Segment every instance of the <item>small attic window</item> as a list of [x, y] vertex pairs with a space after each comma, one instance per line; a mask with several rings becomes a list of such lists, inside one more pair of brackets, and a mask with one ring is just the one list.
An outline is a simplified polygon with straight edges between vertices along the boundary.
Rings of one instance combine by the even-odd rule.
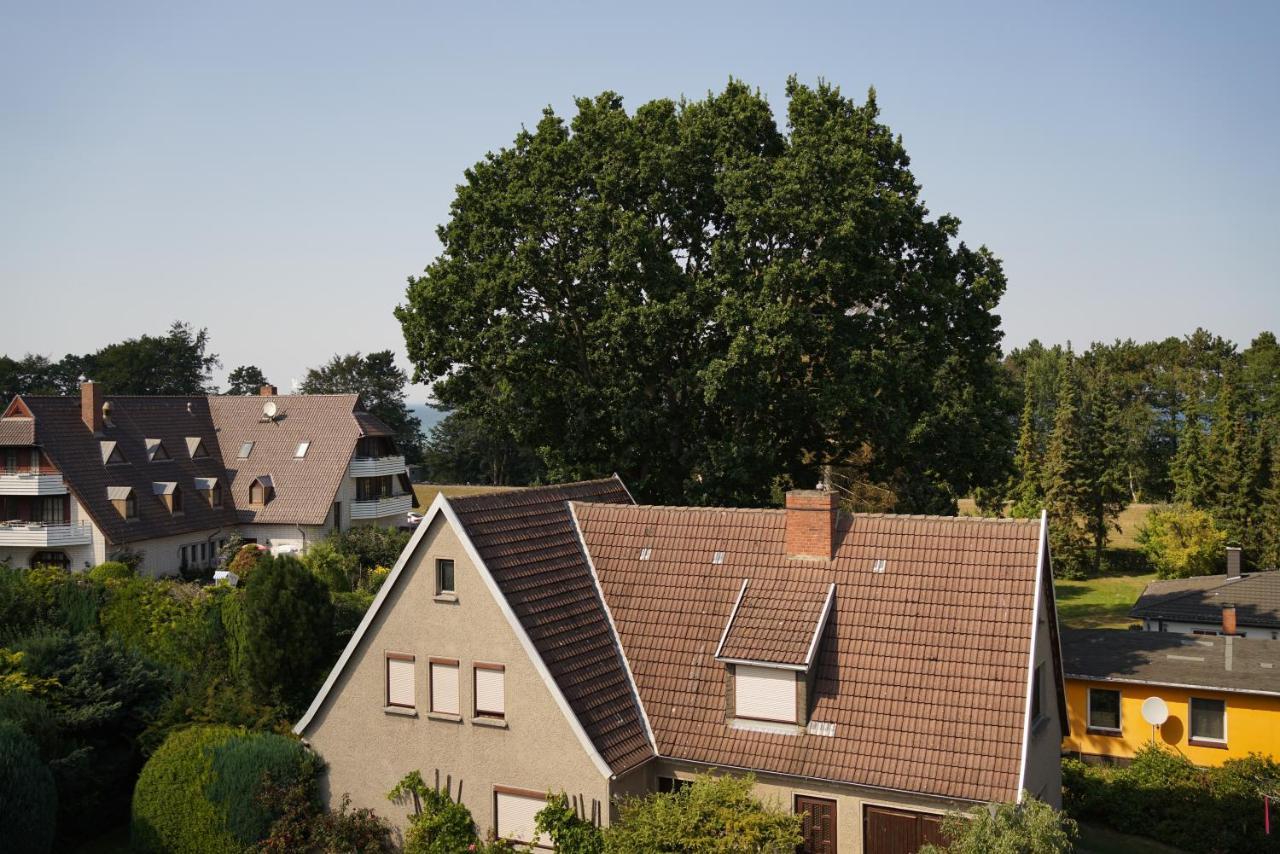
[[300, 459], [305, 458], [311, 443], [310, 441], [301, 441], [297, 446], [294, 455], [295, 459]]
[[242, 444], [237, 455], [237, 459], [243, 460], [249, 458], [254, 446], [254, 442], [248, 441]]
[[154, 482], [153, 487], [153, 493], [160, 498], [162, 502], [172, 515], [183, 514], [183, 498], [181, 486], [174, 482]]
[[124, 464], [126, 461], [116, 442], [111, 440], [100, 441], [100, 447], [103, 463], [108, 465], [117, 464]]
[[886, 569], [886, 559], [882, 558], [878, 558], [873, 561], [872, 571], [875, 573], [884, 573]]
[[149, 462], [167, 461], [172, 458], [160, 439], [153, 439], [147, 438], [145, 442]]
[[123, 486], [111, 486], [107, 487], [108, 500], [123, 519], [129, 520], [137, 518], [137, 503], [135, 493], [131, 487]]
[[195, 485], [196, 490], [211, 508], [219, 508], [223, 507], [222, 487], [217, 478], [195, 478]]
[[249, 502], [251, 506], [264, 506], [270, 502], [274, 496], [273, 482], [270, 476], [261, 476], [252, 481], [249, 488]]
[[713, 565], [723, 565], [725, 558], [725, 551], [717, 551], [713, 553], [712, 560]]
[[199, 459], [208, 457], [208, 453], [204, 446], [202, 439], [198, 437], [187, 437], [186, 442], [191, 459]]
[[640, 552], [639, 559], [641, 561], [646, 561], [650, 560], [652, 551], [650, 547], [643, 547]]

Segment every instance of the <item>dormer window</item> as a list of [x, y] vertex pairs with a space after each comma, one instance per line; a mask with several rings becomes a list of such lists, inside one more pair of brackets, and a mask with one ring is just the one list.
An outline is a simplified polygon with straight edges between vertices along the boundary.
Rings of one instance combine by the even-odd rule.
[[154, 482], [153, 487], [154, 494], [161, 498], [162, 502], [172, 515], [183, 514], [183, 497], [181, 487], [175, 482]]
[[195, 478], [195, 488], [208, 506], [215, 509], [223, 507], [223, 496], [222, 487], [217, 478]]
[[734, 667], [734, 713], [736, 718], [782, 723], [797, 723], [796, 680], [796, 671], [771, 667], [740, 664]]
[[249, 502], [251, 506], [264, 506], [270, 502], [274, 496], [274, 491], [272, 479], [268, 474], [257, 478], [251, 482], [249, 490]]
[[295, 450], [294, 459], [304, 459], [311, 443], [310, 441], [303, 441], [299, 442]]
[[122, 519], [131, 520], [137, 518], [137, 499], [132, 487], [122, 486], [109, 486], [107, 490], [109, 500]]
[[207, 458], [209, 455], [200, 437], [186, 437], [186, 443], [190, 459], [198, 459]]
[[103, 463], [107, 465], [120, 464], [124, 464], [126, 461], [118, 446], [116, 441], [110, 440], [105, 440], [100, 442], [100, 450]]
[[162, 440], [147, 438], [145, 442], [148, 460], [150, 462], [166, 461], [171, 459], [170, 454], [164, 446]]

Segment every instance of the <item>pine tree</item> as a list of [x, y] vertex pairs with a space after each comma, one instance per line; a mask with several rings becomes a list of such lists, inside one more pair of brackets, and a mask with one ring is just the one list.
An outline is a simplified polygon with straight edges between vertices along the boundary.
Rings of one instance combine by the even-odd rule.
[[1258, 534], [1256, 566], [1262, 569], [1280, 569], [1280, 417], [1264, 433], [1267, 439], [1269, 463], [1267, 467], [1268, 481], [1261, 491], [1261, 501], [1258, 509], [1256, 529]]
[[1261, 451], [1233, 375], [1224, 376], [1209, 437], [1208, 457], [1212, 482], [1211, 509], [1218, 527], [1226, 532], [1229, 542], [1245, 547], [1252, 538], [1253, 518], [1259, 499], [1257, 488], [1259, 479], [1257, 469], [1260, 461]]
[[1033, 518], [1038, 516], [1044, 504], [1044, 496], [1038, 435], [1035, 423], [1034, 393], [1029, 383], [1024, 392], [1024, 406], [1022, 411], [1019, 435], [1014, 463], [1015, 473], [1010, 489], [1013, 504], [1011, 515], [1018, 518]]
[[1103, 375], [1093, 374], [1090, 379], [1083, 423], [1087, 469], [1087, 488], [1084, 500], [1086, 511], [1086, 530], [1093, 540], [1092, 570], [1099, 572], [1109, 531], [1117, 528], [1116, 521], [1129, 500], [1125, 463], [1126, 451], [1122, 415], [1113, 390]]
[[1187, 414], [1178, 435], [1177, 447], [1170, 470], [1174, 486], [1174, 499], [1176, 503], [1184, 504], [1201, 509], [1209, 509], [1213, 495], [1211, 470], [1207, 454], [1206, 440], [1198, 411], [1195, 406], [1189, 406]]
[[1086, 499], [1089, 491], [1088, 462], [1082, 426], [1078, 371], [1074, 358], [1069, 349], [1066, 363], [1060, 376], [1053, 428], [1048, 443], [1044, 469], [1045, 502], [1050, 522], [1050, 548], [1055, 572], [1061, 577], [1082, 577], [1089, 566], [1089, 538], [1079, 522], [1087, 515]]

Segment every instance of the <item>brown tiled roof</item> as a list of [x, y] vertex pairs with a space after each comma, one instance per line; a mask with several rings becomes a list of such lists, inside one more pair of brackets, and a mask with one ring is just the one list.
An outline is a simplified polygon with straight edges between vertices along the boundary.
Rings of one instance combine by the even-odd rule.
[[394, 437], [394, 432], [377, 417], [367, 412], [358, 411], [354, 413], [357, 424], [362, 432], [361, 436], [374, 437]]
[[[324, 524], [361, 435], [361, 426], [354, 414], [359, 401], [356, 394], [331, 395], [233, 396], [209, 397], [209, 403], [227, 482], [242, 523]], [[263, 507], [249, 507], [249, 486], [256, 478], [270, 477], [275, 498]], [[268, 400], [276, 402], [277, 414], [273, 421], [263, 420], [263, 406]], [[243, 443], [255, 443], [247, 460], [236, 458]], [[303, 459], [295, 459], [296, 448], [303, 440], [311, 443]]]
[[0, 418], [0, 446], [11, 445], [28, 446], [34, 444], [34, 422], [32, 418], [14, 417]]
[[[33, 396], [21, 397], [35, 417], [35, 439], [60, 472], [69, 488], [113, 545], [234, 525], [236, 520], [233, 504], [225, 499], [223, 509], [210, 508], [194, 491], [195, 477], [223, 477], [222, 462], [216, 455], [217, 441], [206, 397], [148, 397], [108, 396], [112, 404], [112, 424], [104, 426], [102, 437], [95, 437], [81, 419], [79, 397]], [[171, 515], [152, 486], [157, 482], [175, 482], [190, 490], [181, 514]], [[110, 503], [109, 490], [114, 487], [130, 487], [137, 499], [138, 519], [125, 521]], [[213, 456], [192, 461], [184, 451], [186, 436], [200, 436]], [[126, 462], [120, 464], [104, 465], [100, 440], [113, 441]], [[148, 462], [147, 439], [160, 439], [171, 454], [167, 460]]]
[[[784, 556], [784, 511], [673, 508], [581, 503], [573, 506], [662, 756], [972, 800], [1007, 800], [1016, 797], [1020, 770], [1040, 527], [1034, 522], [862, 515], [840, 519], [834, 560], [819, 567]], [[833, 611], [819, 648], [811, 721], [834, 724], [835, 736], [757, 733], [727, 726], [724, 667], [713, 655], [744, 579], [788, 591], [817, 577], [837, 585]], [[711, 561], [718, 549], [727, 553], [719, 566]], [[872, 571], [877, 558], [887, 562], [883, 573]], [[638, 560], [642, 546], [652, 549], [648, 561]]]
[[1225, 575], [1205, 576], [1194, 578], [1150, 582], [1129, 613], [1139, 618], [1172, 620], [1202, 623], [1220, 623], [1223, 605], [1236, 605], [1237, 625], [1280, 629], [1280, 571], [1268, 571], [1248, 574], [1233, 579]]
[[719, 653], [720, 658], [773, 663], [806, 668], [810, 665], [809, 653], [821, 621], [826, 612], [832, 585], [828, 572], [796, 566], [794, 577], [748, 579], [740, 601], [725, 634]]
[[1280, 641], [1193, 635], [1164, 632], [1118, 630], [1064, 630], [1061, 637], [1065, 675], [1069, 678], [1164, 686], [1177, 686], [1280, 696]]
[[626, 489], [615, 479], [448, 499], [476, 549], [596, 749], [614, 772], [619, 774], [654, 755], [608, 619], [584, 555], [568, 507], [568, 501], [580, 502], [579, 507], [595, 506], [594, 502], [630, 502]]

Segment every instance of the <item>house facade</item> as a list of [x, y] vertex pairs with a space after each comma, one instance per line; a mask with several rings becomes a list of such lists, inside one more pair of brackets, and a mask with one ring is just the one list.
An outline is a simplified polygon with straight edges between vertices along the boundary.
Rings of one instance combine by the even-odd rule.
[[[1078, 754], [1086, 760], [1125, 761], [1152, 741], [1175, 750], [1200, 766], [1212, 766], [1256, 752], [1280, 758], [1280, 642], [1236, 637], [1111, 630], [1064, 630], [1062, 635], [1069, 731], [1063, 742], [1064, 751]], [[1168, 720], [1157, 726], [1145, 719], [1142, 705], [1152, 697], [1163, 701]]]
[[1060, 796], [1059, 752], [1066, 716], [1044, 523], [842, 514], [827, 492], [791, 492], [786, 510], [638, 507], [617, 478], [454, 499], [438, 496], [314, 702], [294, 729], [327, 761], [327, 796], [389, 811], [384, 795], [410, 770], [449, 786], [485, 830], [526, 843], [548, 792], [566, 792], [584, 816], [607, 825], [619, 796], [674, 789], [700, 772], [755, 773], [758, 795], [805, 815], [806, 852], [898, 852], [934, 839], [945, 811], [1030, 792], [1056, 805]]
[[1130, 615], [1141, 620], [1145, 631], [1207, 636], [1224, 635], [1255, 639], [1280, 640], [1280, 572], [1272, 571], [1241, 573], [1241, 549], [1231, 546], [1227, 550], [1227, 572], [1222, 575], [1163, 580], [1149, 583], [1131, 610]]
[[15, 566], [58, 565], [80, 570], [102, 562], [121, 549], [141, 551], [143, 571], [156, 576], [212, 566], [219, 547], [235, 534], [267, 546], [275, 553], [300, 551], [333, 530], [360, 524], [401, 525], [414, 501], [403, 456], [397, 450], [390, 430], [359, 408], [358, 395], [280, 396], [268, 385], [259, 396], [138, 397], [105, 395], [94, 383], [85, 382], [78, 397], [22, 395], [9, 402], [0, 418], [0, 560]]

